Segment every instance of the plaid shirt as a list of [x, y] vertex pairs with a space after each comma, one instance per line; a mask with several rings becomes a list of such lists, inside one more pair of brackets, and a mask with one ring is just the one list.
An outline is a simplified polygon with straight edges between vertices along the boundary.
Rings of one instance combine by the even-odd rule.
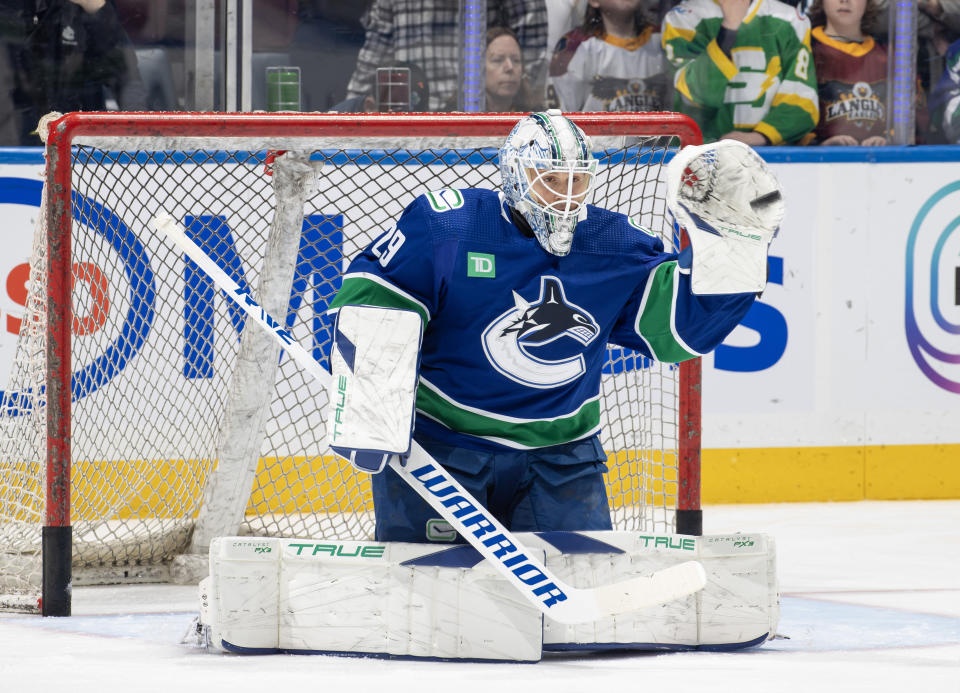
[[[458, 20], [459, 0], [375, 0], [362, 21], [366, 30], [365, 44], [359, 53], [356, 68], [349, 83], [347, 97], [371, 95], [377, 67], [388, 66], [391, 60], [413, 63], [422, 68], [429, 83], [429, 106], [431, 110], [441, 110], [456, 94], [460, 86], [459, 74], [461, 30]], [[534, 89], [541, 89], [545, 78], [546, 58], [547, 20], [545, 0], [488, 0], [488, 27], [505, 24], [516, 33], [522, 50], [526, 74]]]

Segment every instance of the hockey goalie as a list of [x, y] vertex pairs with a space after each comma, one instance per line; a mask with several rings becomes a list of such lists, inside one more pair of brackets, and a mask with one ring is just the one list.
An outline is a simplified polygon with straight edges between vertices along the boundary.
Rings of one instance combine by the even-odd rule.
[[667, 166], [668, 211], [692, 241], [681, 253], [666, 252], [662, 241], [621, 214], [590, 205], [597, 165], [587, 135], [557, 110], [522, 117], [499, 150], [502, 190], [444, 189], [418, 196], [383, 234], [352, 261], [335, 300], [328, 431], [330, 447], [359, 470], [371, 474], [376, 525], [374, 541], [220, 538], [211, 545], [211, 575], [202, 585], [203, 619], [217, 648], [243, 652], [330, 652], [434, 658], [537, 661], [545, 650], [624, 648], [649, 649], [741, 648], [759, 644], [773, 635], [778, 615], [773, 541], [760, 534], [694, 537], [613, 531], [604, 480], [606, 455], [599, 441], [599, 387], [606, 345], [618, 344], [660, 361], [677, 362], [709, 353], [736, 327], [765, 285], [768, 246], [780, 227], [784, 208], [779, 184], [755, 151], [734, 140], [683, 148]]

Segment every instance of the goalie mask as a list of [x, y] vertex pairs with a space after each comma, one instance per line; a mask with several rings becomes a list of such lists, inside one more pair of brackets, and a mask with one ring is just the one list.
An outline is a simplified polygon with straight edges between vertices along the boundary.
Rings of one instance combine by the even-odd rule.
[[590, 141], [581, 129], [556, 109], [523, 117], [513, 129], [500, 150], [500, 168], [504, 193], [509, 205], [517, 210], [529, 224], [539, 242], [546, 251], [557, 256], [566, 256], [570, 251], [576, 226], [585, 216], [588, 197], [594, 185], [597, 162], [592, 156]]

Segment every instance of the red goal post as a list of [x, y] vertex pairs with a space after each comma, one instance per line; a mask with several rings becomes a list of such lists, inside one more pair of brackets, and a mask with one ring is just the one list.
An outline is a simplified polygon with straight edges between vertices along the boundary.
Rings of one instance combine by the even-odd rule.
[[[77, 482], [71, 478], [71, 468], [76, 459], [72, 446], [75, 357], [71, 345], [74, 333], [75, 269], [72, 248], [76, 223], [75, 196], [79, 142], [92, 141], [105, 152], [121, 147], [139, 151], [165, 150], [163, 142], [177, 143], [193, 137], [198, 149], [225, 148], [259, 150], [309, 149], [341, 140], [347, 150], [370, 140], [379, 151], [408, 142], [413, 149], [430, 147], [433, 141], [454, 143], [474, 139], [495, 141], [506, 136], [518, 118], [513, 114], [323, 114], [227, 113], [72, 113], [52, 122], [47, 141], [47, 186], [46, 217], [48, 273], [46, 283], [46, 421], [45, 502], [42, 535], [43, 614], [69, 614], [71, 573], [71, 495], [77, 493]], [[660, 484], [659, 493], [669, 496], [675, 512], [672, 531], [689, 534], [701, 533], [700, 488], [700, 359], [679, 364], [677, 382], [675, 471], [668, 472], [672, 478], [651, 483]], [[667, 113], [636, 114], [577, 114], [570, 117], [599, 143], [620, 140], [622, 148], [663, 148], [658, 167], [680, 146], [702, 142], [698, 128], [688, 117]], [[615, 208], [634, 192], [626, 189], [594, 203]], [[652, 203], [656, 215], [662, 216], [662, 210]], [[656, 231], [667, 235], [670, 230], [660, 227]], [[676, 484], [675, 492], [664, 488]]]

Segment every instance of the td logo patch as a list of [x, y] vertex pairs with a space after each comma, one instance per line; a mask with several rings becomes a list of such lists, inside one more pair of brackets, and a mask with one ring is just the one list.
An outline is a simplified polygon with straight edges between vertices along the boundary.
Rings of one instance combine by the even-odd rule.
[[491, 254], [479, 253], [470, 252], [467, 256], [467, 277], [474, 277], [495, 278], [495, 256]]

